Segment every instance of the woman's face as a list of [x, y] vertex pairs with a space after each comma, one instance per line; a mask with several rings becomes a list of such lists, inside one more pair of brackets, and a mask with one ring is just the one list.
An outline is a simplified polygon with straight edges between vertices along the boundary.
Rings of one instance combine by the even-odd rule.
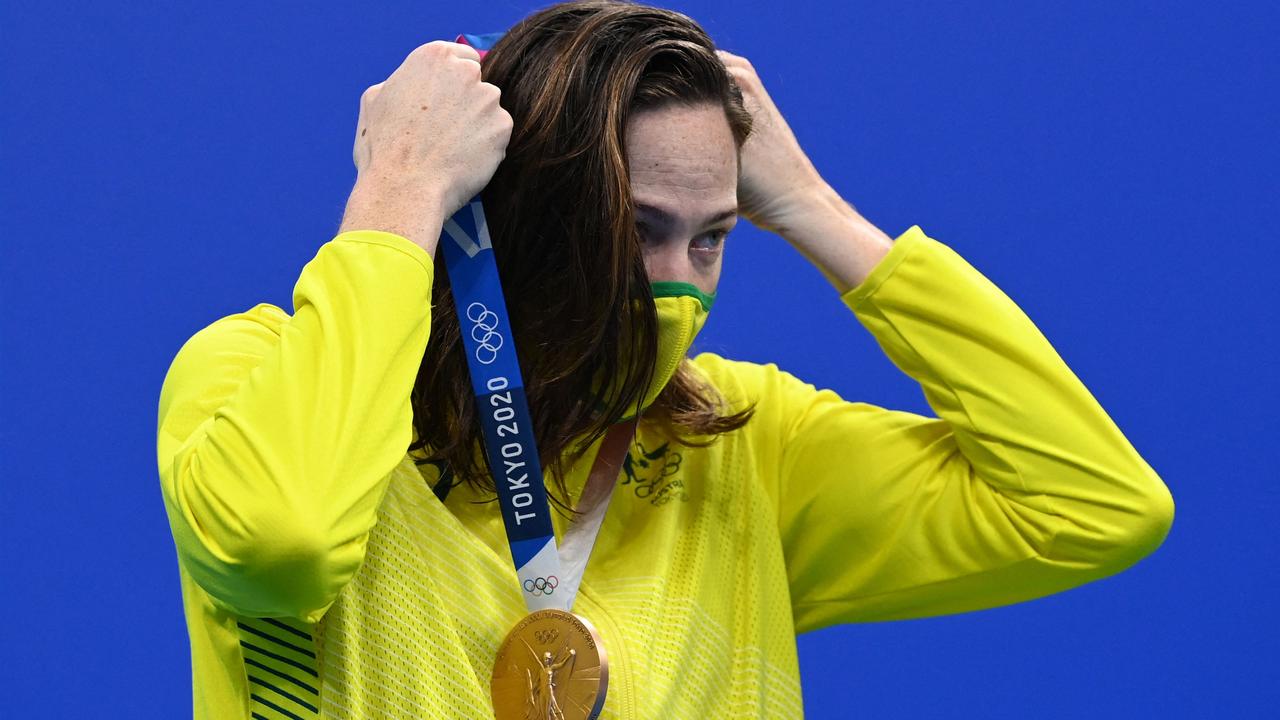
[[626, 129], [625, 143], [630, 169], [630, 181], [646, 268], [651, 282], [672, 281], [691, 283], [707, 294], [715, 291], [720, 276], [724, 239], [737, 222], [737, 148], [723, 109], [716, 104], [706, 103], [693, 106], [671, 105], [633, 114]]

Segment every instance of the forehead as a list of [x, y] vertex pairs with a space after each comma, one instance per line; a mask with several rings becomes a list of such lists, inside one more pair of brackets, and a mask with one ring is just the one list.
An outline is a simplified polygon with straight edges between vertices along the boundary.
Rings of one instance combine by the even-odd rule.
[[693, 106], [674, 105], [642, 111], [632, 116], [626, 129], [626, 144], [632, 193], [638, 203], [652, 199], [676, 210], [707, 204], [732, 205], [736, 202], [738, 162], [736, 146], [723, 108], [707, 103]]

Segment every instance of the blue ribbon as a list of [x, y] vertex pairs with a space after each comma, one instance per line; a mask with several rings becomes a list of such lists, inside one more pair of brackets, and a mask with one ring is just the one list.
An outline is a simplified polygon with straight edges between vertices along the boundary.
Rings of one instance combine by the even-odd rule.
[[493, 478], [515, 566], [518, 572], [555, 537], [537, 449], [504, 297], [482, 205], [478, 196], [444, 223], [440, 239], [459, 323], [483, 434], [485, 452]]

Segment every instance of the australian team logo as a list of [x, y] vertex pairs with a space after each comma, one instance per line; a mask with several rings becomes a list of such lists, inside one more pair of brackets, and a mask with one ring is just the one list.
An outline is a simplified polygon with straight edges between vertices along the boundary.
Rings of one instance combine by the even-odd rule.
[[671, 449], [669, 443], [665, 442], [653, 450], [648, 450], [637, 440], [622, 463], [625, 477], [621, 484], [631, 486], [636, 497], [647, 500], [651, 505], [660, 506], [675, 500], [688, 501], [688, 496], [683, 479], [678, 476], [682, 462], [682, 454]]
[[472, 302], [468, 307], [466, 313], [467, 318], [472, 324], [470, 332], [471, 339], [476, 343], [475, 354], [477, 361], [484, 365], [488, 365], [494, 362], [503, 343], [503, 337], [497, 330], [499, 316], [480, 302]]
[[551, 575], [547, 577], [528, 578], [523, 581], [524, 590], [535, 597], [546, 595], [551, 595], [558, 586], [558, 577]]

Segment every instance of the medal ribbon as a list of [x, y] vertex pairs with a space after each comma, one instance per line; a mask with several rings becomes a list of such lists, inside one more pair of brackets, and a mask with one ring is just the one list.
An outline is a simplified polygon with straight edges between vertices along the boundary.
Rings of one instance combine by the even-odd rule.
[[[574, 696], [582, 707], [574, 707], [573, 717], [597, 718], [603, 707], [608, 687], [608, 659], [598, 635], [587, 619], [569, 614], [638, 421], [610, 426], [603, 439], [577, 506], [579, 517], [565, 530], [563, 552], [558, 550], [512, 332], [482, 204], [478, 196], [444, 223], [440, 240], [482, 429], [483, 445], [496, 490], [517, 577], [530, 615], [506, 637], [495, 661], [491, 692], [497, 718], [520, 718], [557, 714], [556, 686], [551, 679], [574, 654], [568, 644], [575, 631], [591, 636], [583, 654], [586, 692]], [[504, 653], [530, 622], [548, 623], [561, 644], [555, 656], [548, 652], [533, 665], [503, 663]], [[502, 33], [459, 36], [456, 41], [475, 47], [482, 57]], [[574, 681], [572, 666], [563, 685]], [[525, 650], [532, 651], [527, 640], [521, 638]], [[540, 678], [535, 691], [533, 676]]]
[[439, 244], [445, 260], [482, 431], [484, 449], [493, 480], [522, 594], [530, 611], [551, 608], [570, 611], [634, 429], [633, 423], [611, 427], [601, 446], [577, 509], [582, 513], [565, 535], [564, 565], [557, 545], [517, 355], [482, 204], [478, 196], [444, 223]]
[[513, 560], [528, 610], [563, 608], [554, 592], [563, 574], [518, 361], [482, 204], [477, 196], [444, 223], [439, 244], [444, 255], [479, 416], [486, 455], [495, 486]]

